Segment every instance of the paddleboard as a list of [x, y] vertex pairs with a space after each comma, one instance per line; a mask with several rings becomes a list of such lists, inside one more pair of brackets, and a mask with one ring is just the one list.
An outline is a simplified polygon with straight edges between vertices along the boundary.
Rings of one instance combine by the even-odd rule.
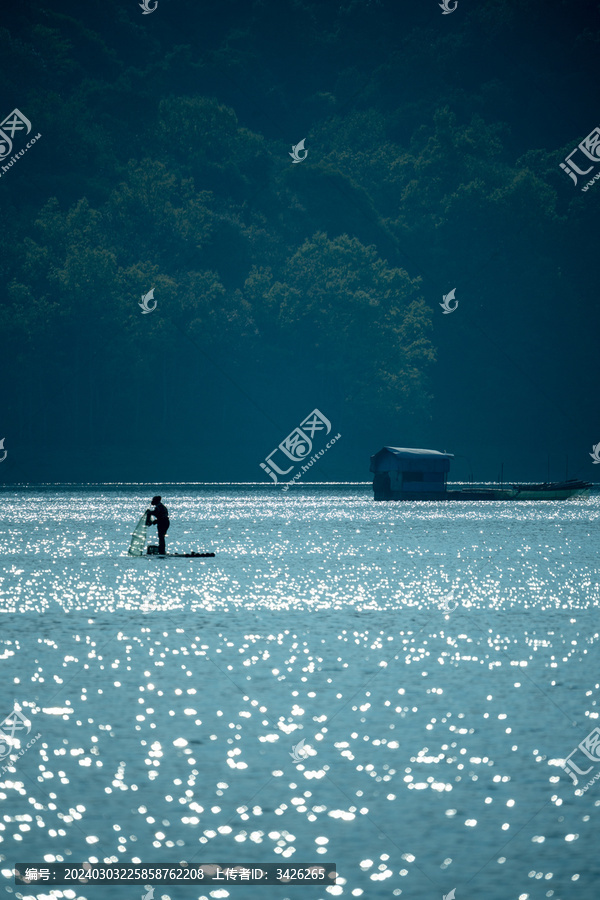
[[147, 549], [147, 556], [160, 559], [169, 558], [208, 558], [215, 557], [215, 553], [210, 552], [206, 553], [193, 552], [189, 553], [168, 553], [163, 555], [159, 555], [155, 546], [150, 545]]

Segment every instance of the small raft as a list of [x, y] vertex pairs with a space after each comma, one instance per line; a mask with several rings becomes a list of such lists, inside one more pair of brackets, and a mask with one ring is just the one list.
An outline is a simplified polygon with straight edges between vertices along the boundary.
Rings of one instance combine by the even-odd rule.
[[158, 545], [149, 545], [147, 548], [147, 556], [159, 556], [162, 558], [210, 558], [215, 557], [215, 553], [207, 552], [202, 553], [193, 551], [189, 553], [168, 553], [160, 556]]
[[[148, 514], [145, 512], [140, 518], [132, 535], [128, 555], [134, 557], [142, 557], [144, 548], [146, 544], [148, 521]], [[211, 552], [199, 552], [193, 551], [189, 553], [170, 553], [160, 556], [158, 545], [148, 545], [146, 551], [147, 556], [161, 558], [211, 558], [215, 557], [215, 553]]]

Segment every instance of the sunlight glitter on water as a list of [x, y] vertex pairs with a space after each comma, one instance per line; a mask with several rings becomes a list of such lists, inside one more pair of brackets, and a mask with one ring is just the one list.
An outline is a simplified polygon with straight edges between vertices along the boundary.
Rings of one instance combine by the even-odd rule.
[[[556, 765], [585, 736], [597, 714], [598, 683], [588, 651], [597, 640], [598, 581], [590, 519], [599, 509], [564, 507], [538, 522], [530, 509], [491, 514], [485, 519], [437, 510], [405, 511], [354, 500], [303, 503], [296, 495], [293, 516], [261, 501], [210, 502], [210, 515], [186, 498], [178, 509], [195, 509], [185, 540], [175, 531], [172, 544], [216, 549], [216, 560], [155, 561], [87, 556], [98, 533], [80, 545], [78, 515], [61, 523], [52, 559], [31, 559], [25, 542], [9, 558], [0, 590], [4, 610], [44, 612], [42, 617], [6, 616], [1, 644], [4, 685], [10, 672], [11, 693], [42, 738], [0, 777], [0, 799], [8, 810], [0, 829], [0, 860], [5, 867], [16, 855], [49, 860], [245, 859], [330, 859], [338, 863], [338, 895], [380, 897], [433, 891], [442, 870], [463, 883], [491, 857], [486, 875], [516, 895], [531, 892], [530, 880], [557, 883], [553, 900], [569, 900], [568, 887], [585, 866], [593, 836], [593, 791], [576, 807], [570, 782]], [[113, 552], [126, 545], [131, 523], [113, 522], [104, 538]], [[451, 614], [439, 607], [450, 585], [459, 604]], [[573, 526], [557, 544], [550, 537], [567, 520]], [[133, 889], [111, 888], [111, 897], [130, 896]], [[572, 694], [573, 663], [577, 663], [577, 695]], [[218, 525], [208, 545], [210, 516]], [[74, 503], [60, 504], [71, 517]]]

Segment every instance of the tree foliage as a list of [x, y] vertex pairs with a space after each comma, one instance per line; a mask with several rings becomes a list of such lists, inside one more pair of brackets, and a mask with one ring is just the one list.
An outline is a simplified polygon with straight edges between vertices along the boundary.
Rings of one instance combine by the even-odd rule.
[[[21, 458], [36, 472], [39, 444], [48, 443], [87, 453], [98, 475], [107, 454], [133, 476], [130, 451], [152, 432], [173, 456], [172, 478], [186, 477], [196, 462], [215, 477], [245, 446], [243, 472], [250, 477], [260, 457], [315, 405], [344, 423], [349, 436], [387, 442], [436, 440], [435, 420], [464, 445], [476, 437], [469, 402], [479, 408], [507, 389], [522, 421], [536, 389], [523, 389], [522, 370], [548, 387], [559, 405], [578, 388], [582, 406], [588, 402], [583, 367], [592, 364], [597, 308], [583, 302], [595, 286], [582, 260], [592, 248], [592, 195], [574, 191], [557, 164], [597, 123], [588, 92], [572, 90], [589, 80], [600, 31], [586, 0], [574, 15], [564, 0], [489, 0], [449, 17], [418, 3], [401, 10], [393, 0], [348, 0], [339, 4], [227, 0], [208, 11], [187, 0], [163, 5], [150, 17], [110, 0], [98, 7], [65, 2], [58, 12], [34, 0], [8, 10], [3, 27], [5, 81], [2, 112], [20, 107], [44, 137], [0, 179], [5, 228], [0, 238], [4, 298], [0, 313], [6, 391], [0, 434], [20, 435]], [[438, 302], [456, 285], [462, 312], [441, 322]], [[565, 379], [559, 384], [547, 351], [562, 334]], [[458, 394], [475, 375], [470, 401], [448, 410], [448, 379]], [[486, 397], [481, 371], [514, 364], [508, 383], [492, 376]], [[143, 316], [137, 303], [154, 286], [157, 311]], [[294, 165], [288, 151], [304, 137], [309, 155]], [[477, 425], [492, 435], [496, 422], [484, 417]], [[47, 471], [65, 471], [57, 451]], [[358, 471], [349, 450], [341, 469]], [[214, 458], [214, 441], [228, 447]]]

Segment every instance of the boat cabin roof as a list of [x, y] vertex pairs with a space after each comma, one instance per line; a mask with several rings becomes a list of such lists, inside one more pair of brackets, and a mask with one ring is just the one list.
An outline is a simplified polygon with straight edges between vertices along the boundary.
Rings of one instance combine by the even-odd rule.
[[403, 448], [386, 446], [371, 457], [370, 471], [374, 473], [393, 470], [412, 471], [435, 471], [448, 472], [450, 467], [450, 459], [454, 458], [453, 454], [429, 449]]

